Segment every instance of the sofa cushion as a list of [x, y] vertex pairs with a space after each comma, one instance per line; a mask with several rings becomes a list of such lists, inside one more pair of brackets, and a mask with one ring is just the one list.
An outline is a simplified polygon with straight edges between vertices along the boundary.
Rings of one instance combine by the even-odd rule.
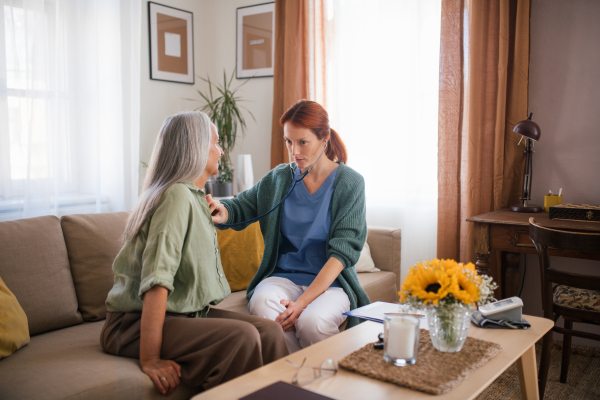
[[126, 211], [112, 213], [67, 215], [61, 218], [61, 225], [68, 252], [69, 260], [79, 306], [79, 310], [86, 321], [97, 321], [106, 318], [106, 308], [105, 303], [107, 296], [113, 285], [114, 279], [112, 268], [114, 260], [125, 243], [121, 238], [124, 231], [128, 215]]
[[249, 314], [247, 309], [246, 290], [231, 293], [229, 296], [213, 308], [225, 309], [230, 311], [237, 312], [245, 314]]
[[22, 308], [15, 297], [0, 277], [0, 359], [10, 355], [20, 348], [29, 343], [30, 339], [28, 328], [27, 318]]
[[[155, 388], [150, 378], [142, 372], [139, 366], [139, 360], [115, 356], [105, 353], [101, 347], [99, 340], [104, 321], [98, 322], [86, 322], [80, 325], [32, 337], [30, 344], [16, 352], [11, 356], [0, 361], [0, 396], [3, 400], [42, 399], [52, 400], [57, 399], [125, 399], [129, 400], [144, 399], [165, 399]], [[181, 384], [168, 399], [188, 399], [195, 394], [196, 390]]]
[[251, 280], [257, 272], [261, 262], [264, 250], [264, 243], [259, 223], [257, 222], [252, 224], [242, 231], [235, 231], [231, 229], [223, 230], [217, 230], [218, 241], [221, 255], [222, 266], [232, 292], [234, 292], [246, 289]]
[[393, 303], [397, 303], [399, 299], [397, 292], [396, 280], [396, 276], [393, 272], [383, 271], [378, 272], [364, 273], [357, 273], [359, 281], [369, 298], [371, 302], [380, 301]]
[[71, 326], [82, 322], [81, 314], [77, 310], [77, 301], [66, 248], [58, 218], [53, 215], [5, 222], [0, 222], [0, 276], [15, 296], [27, 316], [30, 336], [51, 330]]
[[370, 247], [371, 255], [376, 267], [384, 271], [394, 272], [396, 275], [396, 285], [399, 289], [401, 285], [401, 230], [381, 227], [369, 226], [367, 241]]
[[376, 268], [373, 260], [371, 254], [369, 245], [366, 241], [361, 252], [359, 259], [356, 264], [355, 267], [357, 273], [366, 272], [377, 272], [381, 269]]

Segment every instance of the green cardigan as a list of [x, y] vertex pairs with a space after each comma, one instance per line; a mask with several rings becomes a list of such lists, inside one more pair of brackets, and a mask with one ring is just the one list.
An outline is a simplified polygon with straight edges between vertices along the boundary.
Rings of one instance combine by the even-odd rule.
[[[335, 180], [332, 201], [331, 227], [326, 245], [328, 259], [334, 257], [342, 263], [344, 268], [338, 279], [349, 298], [351, 310], [369, 304], [370, 300], [359, 282], [354, 266], [358, 260], [367, 235], [365, 195], [364, 179], [360, 174], [341, 162]], [[248, 220], [269, 211], [273, 207], [285, 196], [292, 182], [292, 178], [289, 164], [281, 164], [272, 170], [252, 188], [239, 194], [237, 198], [222, 201], [229, 214], [228, 223], [236, 223]], [[251, 298], [258, 283], [271, 275], [276, 267], [281, 239], [280, 227], [281, 217], [281, 207], [259, 221], [265, 247], [262, 262], [256, 274], [247, 288], [247, 300]], [[356, 326], [362, 320], [350, 317], [348, 327]], [[235, 230], [244, 230], [248, 225], [242, 225], [231, 228]]]

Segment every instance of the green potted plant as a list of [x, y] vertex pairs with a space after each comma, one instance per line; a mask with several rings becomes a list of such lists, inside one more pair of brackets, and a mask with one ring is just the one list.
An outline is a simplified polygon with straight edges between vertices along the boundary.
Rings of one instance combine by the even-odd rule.
[[203, 92], [197, 89], [198, 94], [203, 98], [205, 104], [195, 109], [206, 113], [217, 127], [219, 134], [219, 143], [224, 152], [219, 165], [219, 172], [212, 184], [212, 189], [214, 197], [224, 197], [233, 195], [233, 174], [232, 161], [229, 154], [235, 145], [238, 133], [243, 132], [246, 128], [246, 121], [241, 111], [246, 110], [255, 121], [255, 119], [251, 112], [246, 108], [238, 103], [246, 101], [237, 95], [238, 90], [249, 81], [247, 80], [235, 88], [230, 88], [235, 74], [235, 70], [228, 81], [225, 70], [223, 71], [223, 83], [218, 83], [211, 81], [209, 76], [206, 78], [198, 77], [202, 80], [208, 83], [208, 92]]

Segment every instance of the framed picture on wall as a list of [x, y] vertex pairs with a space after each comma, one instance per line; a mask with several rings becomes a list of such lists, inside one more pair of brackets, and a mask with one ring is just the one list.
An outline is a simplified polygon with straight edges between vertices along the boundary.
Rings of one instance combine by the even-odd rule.
[[274, 34], [275, 24], [275, 3], [271, 2], [252, 6], [237, 8], [237, 28], [236, 51], [236, 76], [238, 79], [254, 77], [268, 77], [273, 76], [274, 66], [274, 42], [275, 38]]
[[150, 60], [150, 79], [190, 84], [194, 84], [193, 24], [193, 13], [155, 3], [148, 2], [149, 28]]

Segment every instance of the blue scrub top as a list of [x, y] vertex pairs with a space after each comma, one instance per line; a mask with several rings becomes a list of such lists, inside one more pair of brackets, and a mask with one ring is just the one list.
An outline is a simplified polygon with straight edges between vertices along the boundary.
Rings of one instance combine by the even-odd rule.
[[[306, 188], [303, 181], [298, 182], [296, 186], [284, 203], [282, 209], [281, 226], [282, 242], [279, 248], [279, 258], [275, 269], [271, 276], [286, 278], [300, 286], [309, 286], [315, 278], [327, 261], [326, 244], [331, 224], [331, 200], [333, 192], [333, 186], [338, 169], [336, 168], [326, 179], [319, 189], [312, 196]], [[330, 287], [342, 287], [337, 278]], [[299, 176], [300, 172], [296, 167], [295, 174]]]

